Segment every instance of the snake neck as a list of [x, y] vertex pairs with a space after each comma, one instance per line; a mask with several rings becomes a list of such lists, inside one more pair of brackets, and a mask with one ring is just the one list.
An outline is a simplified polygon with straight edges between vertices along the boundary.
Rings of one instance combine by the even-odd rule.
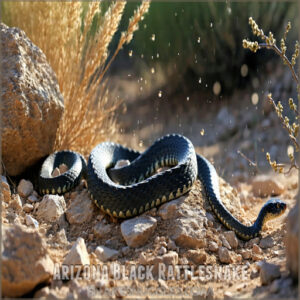
[[263, 206], [259, 213], [259, 214], [255, 222], [252, 227], [253, 227], [253, 232], [255, 232], [259, 233], [262, 229], [267, 221], [272, 218], [270, 213], [268, 213], [266, 208], [267, 207]]

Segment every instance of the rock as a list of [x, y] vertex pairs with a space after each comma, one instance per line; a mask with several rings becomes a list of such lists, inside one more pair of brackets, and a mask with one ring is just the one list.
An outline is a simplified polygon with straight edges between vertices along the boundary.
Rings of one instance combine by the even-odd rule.
[[250, 240], [245, 243], [245, 248], [252, 248], [254, 244], [259, 244], [260, 239], [258, 238], [260, 237], [255, 237], [257, 238], [254, 238]]
[[206, 292], [206, 299], [209, 300], [213, 300], [214, 298], [214, 292], [212, 288], [213, 287], [208, 287], [207, 291]]
[[194, 293], [193, 294], [192, 300], [205, 300], [206, 298], [206, 292], [205, 288], [201, 288], [200, 290]]
[[238, 246], [238, 240], [234, 231], [226, 231], [228, 232], [224, 232], [224, 235], [229, 244], [230, 244], [231, 248], [236, 249]]
[[57, 242], [60, 244], [65, 245], [69, 243], [67, 239], [67, 238], [66, 234], [65, 229], [61, 229], [61, 230], [57, 232], [56, 236], [57, 238]]
[[234, 299], [233, 293], [228, 291], [225, 291], [224, 294], [224, 298], [222, 299], [226, 300], [230, 300]]
[[71, 265], [76, 265], [76, 269], [80, 268], [85, 265], [89, 265], [90, 261], [86, 246], [83, 238], [79, 237], [74, 244], [69, 252], [64, 259], [63, 264], [64, 265], [73, 266]]
[[95, 251], [95, 253], [100, 260], [100, 261], [105, 262], [109, 260], [111, 260], [115, 258], [119, 255], [119, 252], [117, 250], [111, 249], [107, 247], [103, 246], [98, 246]]
[[206, 231], [203, 227], [203, 219], [200, 215], [198, 218], [180, 218], [175, 221], [174, 228], [171, 233], [172, 237], [176, 243], [178, 245], [182, 247], [197, 249], [198, 248], [202, 248], [206, 247]]
[[122, 235], [128, 246], [135, 248], [139, 247], [144, 245], [153, 234], [155, 230], [157, 225], [157, 221], [155, 218], [148, 216], [139, 216], [141, 217], [136, 217], [132, 219], [126, 220], [121, 224], [121, 231]]
[[63, 196], [55, 195], [48, 195], [48, 194], [44, 196], [42, 200], [39, 204], [37, 211], [37, 218], [45, 220], [49, 222], [55, 222], [59, 220], [64, 214], [64, 213], [66, 206], [65, 201]]
[[10, 187], [8, 183], [7, 178], [5, 176], [1, 175], [1, 189], [3, 196], [3, 198], [4, 202], [9, 203], [11, 199], [11, 194]]
[[165, 289], [168, 289], [168, 286], [165, 280], [161, 279], [158, 279], [158, 282], [160, 286], [161, 287]]
[[158, 214], [163, 220], [172, 219], [178, 214], [178, 210], [179, 205], [183, 202], [186, 197], [187, 196], [183, 196], [175, 200], [173, 200], [162, 205], [160, 207], [158, 210]]
[[10, 207], [17, 211], [21, 211], [22, 209], [22, 202], [20, 196], [17, 194], [13, 194], [12, 197], [12, 199], [10, 203], [9, 204]]
[[269, 290], [270, 290], [271, 293], [277, 293], [279, 291], [280, 287], [281, 280], [279, 279], [275, 279], [277, 280], [274, 280], [270, 286]]
[[272, 237], [271, 236], [267, 236], [267, 237], [261, 239], [260, 243], [259, 244], [260, 247], [264, 249], [273, 247], [274, 245], [274, 241]]
[[3, 244], [2, 249], [2, 292], [4, 297], [19, 297], [31, 291], [39, 284], [47, 281], [51, 279], [53, 273], [54, 265], [48, 254], [45, 243], [37, 231], [30, 230], [20, 226], [15, 225], [11, 226], [2, 225], [2, 240]]
[[130, 252], [130, 247], [126, 246], [124, 247], [122, 247], [121, 251], [124, 256], [128, 255]]
[[223, 246], [230, 250], [231, 250], [231, 247], [229, 243], [226, 238], [222, 235], [220, 235], [220, 239], [222, 243]]
[[6, 71], [2, 75], [2, 93], [1, 97], [2, 101], [2, 157], [7, 173], [12, 176], [18, 175], [39, 160], [52, 152], [56, 136], [57, 129], [64, 110], [63, 98], [60, 93], [58, 83], [55, 74], [48, 63], [45, 56], [41, 50], [31, 42], [23, 31], [17, 28], [10, 28], [2, 23], [0, 24], [1, 44], [2, 51], [1, 58], [2, 69]]
[[109, 283], [107, 279], [97, 279], [95, 282], [95, 284], [96, 288], [100, 289], [104, 289], [104, 288], [109, 286]]
[[256, 254], [262, 254], [263, 253], [261, 248], [256, 244], [254, 244], [252, 248], [252, 252]]
[[102, 238], [106, 236], [108, 234], [113, 230], [113, 225], [111, 224], [106, 224], [105, 218], [104, 220], [103, 218], [100, 222], [96, 223], [96, 224], [93, 229], [94, 234], [96, 238]]
[[33, 194], [31, 195], [27, 198], [28, 202], [33, 203], [35, 203], [39, 201], [40, 200], [36, 197], [38, 196], [36, 196]]
[[260, 266], [260, 278], [262, 285], [266, 285], [270, 284], [273, 280], [278, 278], [281, 276], [280, 267], [280, 266], [273, 264], [268, 263], [266, 262], [262, 262]]
[[38, 221], [31, 216], [30, 215], [26, 215], [25, 219], [26, 223], [27, 226], [31, 226], [31, 225], [35, 227], [36, 228], [40, 227], [39, 226], [39, 225]]
[[294, 280], [298, 279], [299, 254], [298, 256], [299, 250], [299, 238], [298, 240], [299, 232], [298, 207], [298, 201], [297, 203], [290, 211], [287, 218], [287, 232], [285, 240], [287, 262], [286, 260], [287, 267], [291, 274]]
[[173, 267], [178, 264], [178, 255], [175, 251], [171, 251], [162, 256], [157, 256], [149, 255], [143, 252], [140, 253], [139, 260], [138, 259], [139, 264], [144, 265], [148, 265], [153, 266], [152, 272], [153, 276], [157, 276], [159, 273], [159, 268], [160, 266], [162, 271], [164, 268], [166, 272], [164, 276], [168, 276], [167, 272], [168, 270], [168, 266], [173, 266]]
[[220, 247], [218, 252], [219, 258], [222, 263], [226, 263], [227, 264], [231, 263], [232, 260], [231, 259], [230, 253], [229, 253], [228, 249], [224, 247]]
[[257, 176], [253, 179], [252, 184], [253, 194], [257, 197], [277, 196], [282, 194], [284, 192], [284, 188], [282, 184], [281, 183], [277, 181], [277, 182], [272, 178], [270, 176], [264, 175], [260, 175], [258, 176]]
[[217, 252], [219, 248], [218, 244], [215, 242], [210, 240], [208, 243], [208, 249], [213, 252]]
[[198, 249], [200, 250], [189, 250], [187, 251], [187, 255], [188, 259], [194, 263], [194, 264], [199, 265], [204, 264], [206, 262], [207, 256], [206, 252], [202, 249]]
[[177, 250], [177, 247], [174, 241], [170, 239], [168, 242], [167, 247], [169, 250]]
[[174, 266], [178, 264], [178, 256], [177, 252], [173, 251], [171, 251], [167, 253], [162, 256], [163, 263], [167, 265], [172, 265]]
[[118, 299], [126, 298], [126, 297], [128, 293], [124, 287], [117, 287], [115, 290], [115, 297]]
[[253, 261], [261, 261], [263, 259], [263, 255], [261, 254], [256, 253], [252, 252], [251, 257]]
[[167, 253], [167, 249], [163, 246], [158, 250], [158, 255], [163, 255]]
[[23, 207], [23, 211], [27, 213], [31, 212], [33, 209], [33, 205], [28, 203], [26, 203]]
[[65, 164], [63, 163], [59, 165], [59, 167], [54, 169], [51, 175], [52, 177], [56, 177], [68, 171], [68, 166]]
[[30, 181], [22, 179], [19, 183], [17, 189], [18, 192], [20, 196], [26, 198], [32, 194], [33, 190], [33, 185]]
[[72, 224], [81, 224], [85, 222], [89, 222], [92, 218], [94, 208], [93, 204], [88, 195], [88, 193], [86, 189], [85, 189], [77, 195], [75, 199], [69, 202], [66, 212], [66, 216], [69, 223]]
[[241, 251], [240, 252], [244, 260], [245, 259], [250, 259], [252, 254], [250, 250], [246, 249], [241, 249]]

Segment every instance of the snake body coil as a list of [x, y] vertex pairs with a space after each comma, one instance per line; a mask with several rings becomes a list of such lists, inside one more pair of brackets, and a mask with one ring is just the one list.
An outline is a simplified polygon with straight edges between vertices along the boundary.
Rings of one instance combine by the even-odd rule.
[[[88, 190], [93, 201], [103, 212], [117, 218], [126, 218], [133, 217], [173, 199], [177, 198], [190, 190], [198, 175], [203, 185], [206, 196], [214, 212], [220, 221], [229, 229], [234, 231], [241, 239], [248, 240], [258, 235], [266, 221], [282, 214], [286, 208], [286, 204], [278, 199], [269, 200], [262, 208], [253, 226], [245, 226], [228, 211], [220, 199], [218, 174], [212, 164], [202, 156], [196, 154], [192, 143], [184, 136], [172, 134], [158, 140], [143, 153], [126, 148], [118, 144], [108, 142], [99, 144], [92, 151], [87, 164], [87, 176]], [[81, 176], [85, 174], [86, 168], [84, 159], [80, 155], [70, 151], [63, 151], [50, 155], [43, 164], [39, 180], [39, 190], [41, 194], [50, 193], [56, 193], [61, 194], [69, 190], [77, 184]], [[61, 163], [65, 163], [69, 167], [68, 171], [57, 177], [51, 178], [51, 171]], [[123, 159], [130, 160], [130, 165], [117, 169], [113, 168], [117, 161]], [[156, 172], [161, 167], [171, 167], [157, 174]]]

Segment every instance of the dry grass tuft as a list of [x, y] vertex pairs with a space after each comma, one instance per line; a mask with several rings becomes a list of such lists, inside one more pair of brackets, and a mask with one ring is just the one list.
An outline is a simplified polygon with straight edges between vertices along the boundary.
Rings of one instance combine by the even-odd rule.
[[[84, 3], [87, 7], [83, 17], [83, 4], [79, 2], [5, 2], [3, 14], [9, 26], [15, 26], [24, 30], [31, 40], [42, 49], [56, 74], [65, 103], [65, 111], [58, 130], [57, 135], [55, 150], [66, 149], [71, 149], [88, 155], [93, 147], [100, 142], [111, 137], [116, 134], [117, 130], [114, 113], [119, 104], [116, 100], [110, 99], [105, 80], [103, 78], [110, 65], [124, 44], [132, 39], [134, 31], [138, 29], [138, 24], [148, 10], [150, 3], [147, 1], [143, 1], [130, 20], [127, 31], [122, 33], [117, 48], [108, 62], [108, 47], [118, 28], [126, 3], [125, 1], [117, 1], [111, 3], [105, 12], [101, 11], [101, 4], [94, 2]], [[95, 34], [91, 34], [91, 29], [96, 20], [98, 25]]]

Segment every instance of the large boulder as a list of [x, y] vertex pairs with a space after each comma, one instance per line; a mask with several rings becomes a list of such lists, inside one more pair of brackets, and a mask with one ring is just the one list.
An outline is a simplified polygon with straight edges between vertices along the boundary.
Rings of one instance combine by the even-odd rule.
[[11, 297], [17, 297], [25, 295], [34, 289], [38, 284], [46, 282], [50, 280], [53, 274], [53, 270], [54, 266], [53, 262], [48, 254], [47, 248], [45, 242], [37, 231], [26, 229], [18, 225], [8, 226], [3, 224], [2, 229], [2, 296]]
[[6, 170], [9, 175], [18, 175], [28, 167], [34, 164], [41, 158], [52, 152], [55, 140], [57, 129], [64, 110], [63, 98], [60, 92], [56, 76], [48, 63], [44, 54], [40, 49], [31, 42], [23, 31], [17, 28], [11, 28], [0, 22], [0, 34], [2, 54], [1, 55], [1, 66], [3, 71], [1, 75], [2, 86], [1, 90], [2, 110], [2, 157]]
[[299, 250], [299, 238], [298, 240], [299, 233], [298, 206], [299, 208], [298, 202], [290, 211], [287, 218], [287, 229], [286, 244], [286, 248], [287, 266], [293, 278], [297, 281], [298, 277], [298, 270], [299, 260], [298, 262], [299, 254], [298, 256]]

